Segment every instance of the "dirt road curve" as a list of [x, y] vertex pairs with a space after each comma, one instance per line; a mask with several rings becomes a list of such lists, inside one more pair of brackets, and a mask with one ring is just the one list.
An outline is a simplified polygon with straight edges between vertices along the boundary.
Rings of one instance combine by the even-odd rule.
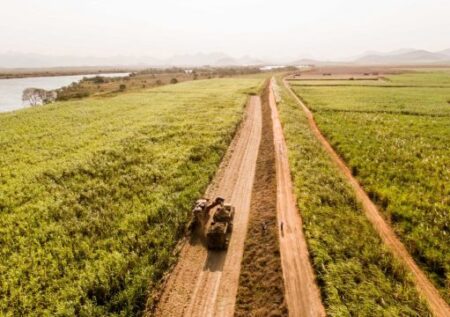
[[235, 206], [236, 212], [230, 244], [226, 252], [208, 251], [198, 239], [188, 242], [182, 249], [178, 263], [171, 274], [154, 315], [163, 317], [192, 316], [233, 316], [245, 238], [247, 229], [249, 210], [257, 157], [261, 135], [262, 122], [261, 113], [261, 102], [259, 97], [251, 97], [247, 107], [245, 119], [227, 153], [226, 158], [208, 191], [206, 195], [211, 198], [218, 196], [222, 197]]
[[405, 247], [401, 242], [392, 229], [386, 222], [377, 208], [370, 199], [356, 179], [352, 175], [350, 170], [342, 159], [338, 155], [320, 131], [315, 121], [312, 113], [300, 99], [294, 94], [286, 80], [284, 80], [284, 85], [301, 106], [306, 114], [312, 131], [323, 145], [333, 160], [342, 171], [356, 193], [357, 197], [362, 204], [366, 215], [380, 235], [385, 244], [389, 247], [395, 256], [402, 261], [411, 272], [414, 278], [415, 283], [418, 290], [425, 299], [434, 315], [440, 317], [450, 317], [450, 307], [440, 295], [438, 291], [423, 272], [417, 265]]
[[272, 80], [269, 98], [272, 113], [273, 127], [275, 150], [277, 182], [277, 210], [279, 223], [280, 245], [281, 258], [285, 287], [287, 304], [290, 316], [308, 317], [325, 316], [325, 310], [322, 304], [319, 290], [315, 282], [315, 278], [312, 266], [309, 260], [309, 255], [302, 227], [302, 220], [297, 209], [293, 190], [287, 154], [287, 150], [282, 128], [279, 119], [275, 98], [273, 93]]

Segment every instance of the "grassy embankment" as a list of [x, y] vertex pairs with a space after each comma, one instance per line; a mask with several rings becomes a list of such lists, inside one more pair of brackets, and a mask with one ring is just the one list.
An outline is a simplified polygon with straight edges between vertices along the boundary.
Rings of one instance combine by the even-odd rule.
[[89, 99], [54, 104], [0, 115], [0, 257], [0, 314], [12, 315], [97, 316], [135, 316], [144, 308], [147, 296], [176, 257], [173, 253], [176, 243], [183, 235], [192, 204], [203, 192], [213, 175], [241, 118], [247, 94], [259, 89], [262, 80], [246, 79], [221, 79], [185, 83], [125, 94], [113, 98]]
[[269, 86], [267, 85], [262, 97], [262, 137], [258, 155], [250, 211], [248, 230], [245, 243], [238, 291], [236, 301], [235, 316], [239, 317], [258, 316], [288, 316], [284, 293], [284, 286], [279, 247], [277, 217], [277, 194], [276, 169], [271, 112], [268, 98]]
[[77, 75], [94, 74], [98, 74], [100, 75], [109, 73], [113, 73], [130, 72], [142, 70], [142, 68], [136, 67], [98, 67], [92, 66], [94, 67], [85, 66], [87, 67], [61, 67], [39, 68], [0, 68], [0, 79], [24, 78], [31, 77], [43, 77], [66, 76]]
[[[98, 77], [85, 78], [77, 82], [58, 90], [58, 101], [64, 101], [74, 99], [78, 99], [95, 96], [96, 97], [110, 97], [124, 92], [137, 91], [148, 88], [156, 87], [172, 83], [182, 82], [192, 80], [194, 79], [193, 75], [186, 74], [181, 70], [177, 70], [177, 71], [165, 73], [152, 73], [140, 72], [121, 77], [106, 77], [96, 76]], [[197, 79], [204, 79], [208, 76], [202, 76]]]
[[137, 91], [147, 88], [156, 87], [164, 85], [193, 80], [209, 79], [213, 78], [234, 77], [245, 74], [255, 74], [259, 72], [259, 68], [247, 67], [211, 68], [199, 68], [193, 69], [191, 73], [186, 73], [184, 69], [180, 68], [156, 69], [147, 69], [132, 73], [128, 76], [120, 77], [103, 77], [99, 76], [90, 78], [85, 78], [78, 82], [62, 88], [58, 90], [58, 100], [62, 101], [85, 98], [90, 96], [103, 97], [110, 97], [124, 92]]
[[450, 302], [450, 130], [450, 72], [438, 72], [436, 73], [415, 73], [388, 77], [391, 83], [414, 87], [310, 87], [294, 86], [296, 93], [303, 98], [314, 113], [318, 125], [334, 147], [349, 165], [353, 173], [364, 186], [369, 195], [378, 205], [417, 262], [427, 271], [448, 302]]
[[285, 88], [279, 83], [282, 101], [278, 105], [289, 152], [289, 158], [298, 205], [304, 222], [304, 228], [311, 257], [327, 314], [331, 316], [428, 316], [429, 312], [425, 304], [421, 301], [409, 276], [404, 267], [397, 262], [386, 248], [361, 209], [352, 190], [311, 131], [303, 111]]

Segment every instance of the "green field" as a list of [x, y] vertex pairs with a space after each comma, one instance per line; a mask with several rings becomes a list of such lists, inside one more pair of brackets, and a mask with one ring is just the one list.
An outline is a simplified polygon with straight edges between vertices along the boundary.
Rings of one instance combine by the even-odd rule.
[[350, 86], [338, 87], [334, 86], [310, 87], [294, 86], [295, 91], [313, 111], [318, 125], [337, 151], [345, 160], [371, 197], [380, 207], [386, 217], [416, 260], [429, 274], [446, 299], [450, 302], [450, 92], [450, 72], [436, 72], [434, 73], [415, 73], [390, 76], [390, 82], [419, 87], [362, 87]]
[[128, 316], [138, 314], [144, 307], [149, 293], [175, 258], [174, 247], [183, 234], [193, 201], [201, 195], [214, 173], [241, 118], [247, 95], [260, 89], [261, 80], [243, 78], [196, 81], [125, 94], [112, 98], [94, 98], [53, 104], [0, 115], [0, 256], [0, 315], [21, 316], [27, 315], [46, 316]]
[[397, 262], [386, 248], [361, 209], [352, 190], [310, 129], [305, 115], [297, 103], [279, 81], [282, 100], [278, 105], [289, 152], [289, 158], [298, 205], [304, 222], [304, 228], [310, 253], [327, 313], [331, 316], [428, 316], [429, 312], [425, 304], [421, 301], [409, 276], [404, 267]]
[[[379, 77], [378, 80], [372, 79], [357, 78], [352, 80], [338, 79], [309, 79], [306, 77], [301, 79], [291, 80], [290, 83], [293, 86], [360, 86], [397, 87], [413, 87], [446, 88], [450, 88], [450, 69], [443, 68], [438, 71], [419, 72], [417, 71], [406, 71], [402, 74], [390, 75], [384, 75]], [[347, 77], [351, 78], [351, 74]]]
[[450, 105], [448, 102], [450, 98], [450, 88], [394, 87], [369, 87], [347, 86], [343, 87], [335, 86], [330, 87], [324, 86], [305, 87], [301, 86], [294, 86], [295, 91], [303, 98], [313, 112], [317, 112], [319, 115], [328, 112], [360, 112], [408, 114], [414, 115], [439, 116], [450, 116]]

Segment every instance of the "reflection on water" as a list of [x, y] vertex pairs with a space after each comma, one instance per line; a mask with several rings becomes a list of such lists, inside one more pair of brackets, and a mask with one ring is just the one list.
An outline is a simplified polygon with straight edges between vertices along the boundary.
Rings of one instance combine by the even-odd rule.
[[19, 109], [29, 106], [22, 101], [22, 93], [27, 88], [39, 88], [47, 90], [51, 90], [63, 87], [80, 80], [84, 77], [93, 77], [97, 76], [110, 77], [120, 77], [129, 75], [129, 73], [113, 73], [109, 74], [96, 74], [82, 75], [66, 76], [44, 77], [17, 78], [15, 79], [0, 79], [0, 112], [10, 111]]

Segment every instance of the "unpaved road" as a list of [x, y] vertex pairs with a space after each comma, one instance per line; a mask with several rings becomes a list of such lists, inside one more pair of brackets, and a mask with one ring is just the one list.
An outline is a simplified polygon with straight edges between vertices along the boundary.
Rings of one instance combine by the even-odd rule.
[[386, 222], [373, 202], [372, 202], [359, 183], [353, 176], [350, 170], [345, 163], [334, 150], [327, 140], [320, 131], [315, 121], [312, 113], [291, 89], [286, 80], [284, 80], [284, 84], [305, 112], [311, 128], [313, 132], [345, 176], [355, 191], [357, 198], [361, 202], [366, 215], [373, 225], [384, 242], [396, 257], [405, 264], [412, 274], [417, 288], [420, 293], [425, 299], [434, 315], [438, 317], [450, 317], [450, 307], [440, 295], [438, 291], [424, 273], [417, 265], [405, 247], [401, 242], [392, 229]]
[[279, 223], [283, 225], [283, 229], [279, 228], [279, 233], [281, 260], [285, 286], [286, 300], [290, 316], [308, 317], [325, 316], [325, 310], [322, 304], [319, 290], [315, 282], [315, 278], [313, 269], [309, 259], [309, 255], [305, 238], [303, 232], [302, 221], [296, 205], [291, 178], [287, 153], [287, 149], [273, 91], [273, 81], [272, 79], [269, 100], [270, 106], [272, 110], [272, 115], [274, 139], [276, 163], [277, 185], [277, 211]]
[[206, 195], [208, 198], [222, 197], [235, 206], [236, 211], [230, 243], [227, 251], [208, 251], [199, 239], [194, 238], [182, 248], [178, 262], [168, 280], [155, 312], [155, 316], [167, 317], [188, 316], [233, 316], [247, 226], [256, 162], [261, 136], [262, 121], [261, 114], [261, 102], [259, 97], [251, 97], [246, 110], [246, 116], [228, 151], [225, 159]]

